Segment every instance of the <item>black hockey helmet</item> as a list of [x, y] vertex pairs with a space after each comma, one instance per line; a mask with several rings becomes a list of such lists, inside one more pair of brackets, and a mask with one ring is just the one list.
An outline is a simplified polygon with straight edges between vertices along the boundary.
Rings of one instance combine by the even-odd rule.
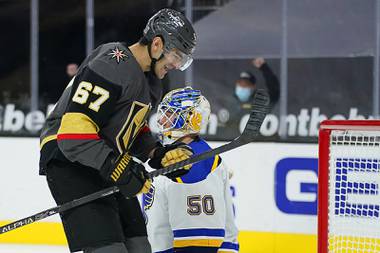
[[181, 13], [177, 11], [170, 9], [162, 9], [152, 16], [149, 20], [144, 30], [144, 36], [143, 36], [146, 41], [151, 42], [155, 36], [159, 36], [163, 39], [164, 43], [164, 49], [167, 51], [174, 49], [178, 50], [186, 56], [183, 60], [183, 68], [187, 67], [191, 64], [192, 60], [192, 54], [195, 48], [196, 44], [196, 35], [192, 25], [188, 19]]

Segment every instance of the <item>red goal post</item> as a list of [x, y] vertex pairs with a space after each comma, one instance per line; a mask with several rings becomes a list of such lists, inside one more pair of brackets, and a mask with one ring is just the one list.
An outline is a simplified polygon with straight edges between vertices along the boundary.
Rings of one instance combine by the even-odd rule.
[[318, 253], [350, 252], [380, 252], [380, 133], [380, 120], [326, 120], [321, 123], [319, 133], [318, 208]]

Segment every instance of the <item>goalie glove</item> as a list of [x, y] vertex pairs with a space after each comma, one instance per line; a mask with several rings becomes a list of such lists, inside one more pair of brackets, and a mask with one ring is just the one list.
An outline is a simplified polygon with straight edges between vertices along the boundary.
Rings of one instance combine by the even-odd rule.
[[115, 162], [111, 162], [100, 171], [101, 176], [107, 181], [112, 183], [118, 186], [119, 190], [125, 197], [129, 198], [134, 196], [140, 193], [148, 193], [152, 181], [146, 177], [147, 172], [142, 164], [135, 162], [129, 154], [125, 153], [118, 158]]
[[[154, 152], [153, 157], [149, 160], [148, 164], [153, 168], [158, 169], [162, 168], [189, 158], [193, 155], [192, 149], [187, 145], [181, 142], [171, 144], [157, 147]], [[191, 167], [191, 164], [187, 165], [179, 170], [164, 175], [173, 180], [178, 177], [180, 177], [188, 173]]]

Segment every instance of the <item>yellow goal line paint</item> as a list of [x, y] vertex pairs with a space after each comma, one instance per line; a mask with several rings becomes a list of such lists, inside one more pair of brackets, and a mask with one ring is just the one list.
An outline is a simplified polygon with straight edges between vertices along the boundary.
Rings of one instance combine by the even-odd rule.
[[[317, 235], [286, 233], [263, 232], [255, 231], [240, 231], [239, 233], [240, 253], [306, 253], [317, 253]], [[36, 222], [18, 229], [0, 235], [0, 243], [29, 244], [60, 245], [67, 245], [67, 243], [61, 222]], [[12, 222], [13, 221], [0, 221], [0, 226], [2, 226]]]

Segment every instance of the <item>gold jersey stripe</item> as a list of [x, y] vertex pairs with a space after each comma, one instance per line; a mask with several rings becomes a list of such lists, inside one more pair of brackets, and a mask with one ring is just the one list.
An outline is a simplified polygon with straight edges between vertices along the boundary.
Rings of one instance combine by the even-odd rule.
[[99, 130], [99, 128], [95, 122], [90, 118], [86, 115], [82, 113], [65, 113], [62, 118], [60, 127], [58, 131], [58, 135], [61, 134], [86, 134], [97, 133]]
[[173, 244], [175, 248], [186, 247], [194, 246], [213, 247], [220, 247], [223, 241], [222, 239], [196, 239], [192, 240], [174, 240]]
[[51, 135], [46, 137], [45, 137], [40, 144], [40, 149], [42, 149], [44, 145], [50, 141], [57, 139], [57, 135]]
[[[283, 253], [305, 253], [305, 249], [307, 249], [307, 253], [317, 253], [317, 237], [315, 234], [281, 233], [243, 230], [239, 232], [238, 241], [240, 245], [240, 253], [264, 252]], [[36, 222], [19, 229], [17, 229], [11, 232], [0, 235], [0, 244], [7, 244], [11, 243], [22, 244], [34, 244], [57, 245], [67, 245], [66, 238], [63, 229], [62, 224], [57, 222]], [[0, 220], [0, 226], [2, 226], [12, 222], [11, 220]]]
[[212, 172], [217, 168], [219, 161], [219, 157], [217, 154], [214, 159], [213, 166], [212, 164], [211, 172]]
[[178, 183], [183, 183], [183, 180], [179, 177], [177, 177], [176, 180]]

